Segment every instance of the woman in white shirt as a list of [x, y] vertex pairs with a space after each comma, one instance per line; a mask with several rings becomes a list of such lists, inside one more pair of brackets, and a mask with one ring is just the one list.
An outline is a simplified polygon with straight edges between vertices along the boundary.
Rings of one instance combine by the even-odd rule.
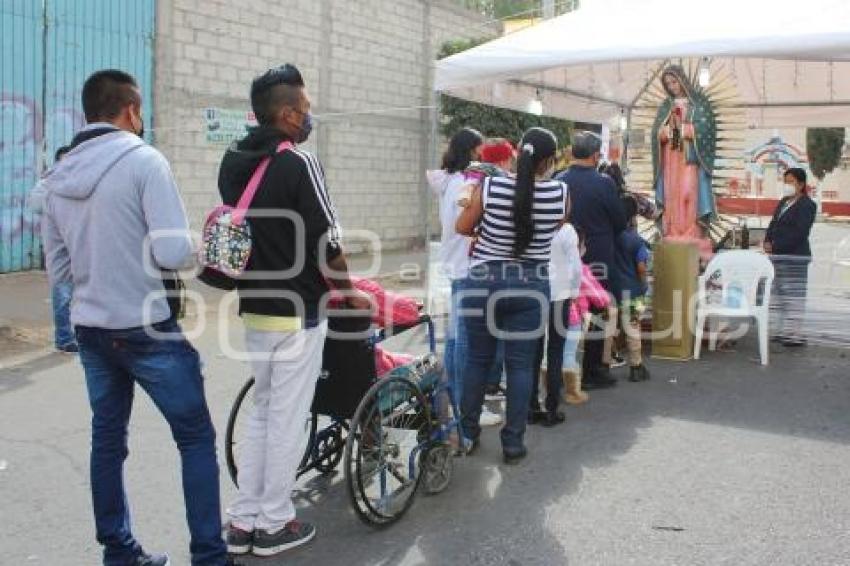
[[481, 133], [471, 128], [464, 128], [453, 136], [443, 157], [440, 170], [433, 170], [426, 173], [429, 184], [432, 190], [439, 199], [439, 207], [442, 232], [439, 260], [443, 272], [451, 282], [451, 296], [449, 308], [449, 321], [446, 333], [444, 364], [454, 399], [459, 407], [462, 387], [457, 380], [460, 374], [458, 366], [464, 358], [466, 347], [466, 340], [457, 316], [460, 294], [463, 282], [468, 277], [471, 238], [457, 232], [455, 226], [458, 217], [463, 209], [459, 203], [468, 184], [463, 172], [472, 162], [480, 159], [480, 152], [485, 140]]

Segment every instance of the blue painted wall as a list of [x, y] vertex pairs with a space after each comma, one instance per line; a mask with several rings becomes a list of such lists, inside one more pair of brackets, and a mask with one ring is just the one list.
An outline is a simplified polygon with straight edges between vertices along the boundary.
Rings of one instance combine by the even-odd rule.
[[89, 74], [102, 68], [118, 68], [133, 74], [139, 82], [145, 103], [143, 108], [146, 124], [152, 124], [152, 101], [155, 16], [155, 0], [0, 0], [0, 154], [0, 273], [41, 268], [42, 264], [38, 217], [26, 208], [26, 196], [41, 174], [52, 162], [56, 148], [66, 144], [85, 123], [80, 102], [81, 86]]

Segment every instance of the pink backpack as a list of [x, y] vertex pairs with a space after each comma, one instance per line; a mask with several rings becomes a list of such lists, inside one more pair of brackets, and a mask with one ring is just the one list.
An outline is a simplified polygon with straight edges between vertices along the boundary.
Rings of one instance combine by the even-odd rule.
[[[254, 172], [236, 206], [221, 205], [212, 210], [208, 215], [203, 228], [201, 248], [199, 254], [199, 262], [203, 269], [200, 279], [210, 285], [218, 288], [231, 289], [235, 287], [233, 279], [239, 277], [246, 269], [252, 248], [250, 227], [245, 217], [272, 157], [264, 157]], [[293, 144], [287, 141], [279, 144], [276, 151], [280, 153], [293, 148]]]

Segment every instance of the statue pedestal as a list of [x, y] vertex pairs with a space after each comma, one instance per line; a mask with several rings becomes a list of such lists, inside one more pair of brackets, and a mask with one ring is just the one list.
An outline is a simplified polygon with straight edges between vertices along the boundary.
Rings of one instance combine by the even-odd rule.
[[656, 246], [653, 258], [653, 269], [654, 281], [652, 301], [653, 316], [652, 325], [653, 334], [652, 347], [652, 356], [667, 359], [688, 360], [692, 357], [694, 348], [694, 337], [693, 333], [695, 321], [694, 307], [699, 271], [700, 250], [695, 242], [687, 242], [662, 240]]

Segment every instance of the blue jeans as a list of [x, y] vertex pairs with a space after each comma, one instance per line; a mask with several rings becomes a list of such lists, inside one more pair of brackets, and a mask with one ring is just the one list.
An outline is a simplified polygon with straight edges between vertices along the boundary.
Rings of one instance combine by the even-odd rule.
[[499, 386], [502, 380], [504, 367], [505, 347], [504, 342], [500, 340], [497, 343], [495, 357], [487, 376], [486, 386]]
[[506, 422], [500, 433], [504, 451], [516, 451], [522, 448], [527, 419], [533, 379], [537, 378], [534, 365], [538, 341], [544, 330], [543, 321], [548, 317], [549, 289], [547, 266], [536, 262], [484, 262], [472, 268], [461, 297], [462, 315], [468, 342], [468, 350], [461, 379], [463, 384], [462, 409], [462, 426], [468, 438], [475, 439], [480, 435], [479, 419], [483, 403], [488, 372], [493, 366], [499, 340], [504, 341], [507, 386], [506, 401]]
[[[128, 455], [128, 428], [136, 383], [149, 395], [168, 423], [181, 457], [184, 499], [191, 538], [190, 548], [193, 566], [221, 566], [226, 562], [226, 547], [222, 538], [219, 489], [219, 471], [216, 459], [215, 433], [206, 403], [199, 355], [185, 338], [177, 322], [167, 321], [145, 328], [110, 330], [78, 326], [76, 330], [92, 413], [92, 443], [90, 463], [91, 489], [98, 542], [104, 546], [103, 563], [108, 566], [123, 566], [131, 563], [142, 550], [132, 533], [129, 508], [124, 485], [123, 464]], [[161, 338], [149, 335], [151, 330], [162, 333]]]
[[52, 301], [54, 324], [54, 342], [57, 349], [70, 346], [76, 343], [73, 329], [70, 319], [70, 307], [73, 291], [73, 284], [69, 282], [56, 283], [52, 288]]
[[460, 380], [463, 368], [462, 364], [468, 347], [466, 333], [458, 313], [460, 309], [460, 298], [466, 279], [454, 279], [451, 285], [451, 292], [449, 320], [446, 336], [446, 341], [444, 357], [444, 365], [448, 377], [448, 381], [456, 406], [460, 406], [462, 390], [462, 385]]
[[563, 369], [573, 371], [580, 371], [580, 366], [577, 360], [577, 353], [582, 334], [582, 323], [569, 326], [565, 341], [563, 357]]

